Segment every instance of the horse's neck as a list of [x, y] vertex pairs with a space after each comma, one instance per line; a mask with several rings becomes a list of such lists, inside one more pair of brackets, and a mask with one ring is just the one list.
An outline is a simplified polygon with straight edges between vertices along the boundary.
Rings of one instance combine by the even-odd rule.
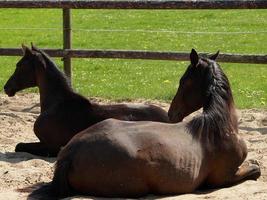
[[219, 98], [219, 99], [213, 96], [211, 96], [208, 106], [203, 106], [203, 113], [189, 122], [188, 126], [193, 136], [204, 142], [207, 149], [212, 149], [218, 146], [223, 143], [224, 138], [232, 135], [237, 133], [238, 129], [237, 128], [237, 119], [234, 106], [232, 101], [226, 102]]
[[73, 94], [71, 87], [70, 87], [60, 78], [59, 78], [44, 70], [40, 71], [42, 72], [38, 72], [37, 84], [39, 89], [40, 97], [41, 112], [45, 111], [46, 110], [54, 104], [63, 99], [67, 98], [72, 92]]
[[225, 127], [229, 127], [227, 131], [227, 133], [237, 133], [238, 130], [237, 125], [237, 118], [233, 100], [232, 96], [227, 97], [230, 99], [226, 100], [222, 98], [223, 97], [217, 98], [213, 95], [209, 103], [209, 106], [203, 108], [203, 115], [211, 120], [219, 127], [223, 126]]

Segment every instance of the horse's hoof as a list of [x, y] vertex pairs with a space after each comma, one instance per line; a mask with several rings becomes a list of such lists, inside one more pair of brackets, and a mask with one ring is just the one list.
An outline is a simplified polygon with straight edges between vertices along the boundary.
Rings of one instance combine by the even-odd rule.
[[252, 163], [248, 166], [249, 168], [249, 174], [247, 178], [250, 180], [257, 180], [261, 175], [261, 170], [257, 162], [257, 164], [252, 164]]
[[15, 152], [24, 152], [24, 145], [26, 144], [22, 143], [18, 143], [15, 148]]
[[242, 168], [247, 171], [245, 178], [246, 176], [246, 180], [257, 180], [261, 175], [261, 171], [260, 166], [258, 161], [253, 159], [249, 159], [251, 160], [247, 160], [242, 164], [241, 168]]

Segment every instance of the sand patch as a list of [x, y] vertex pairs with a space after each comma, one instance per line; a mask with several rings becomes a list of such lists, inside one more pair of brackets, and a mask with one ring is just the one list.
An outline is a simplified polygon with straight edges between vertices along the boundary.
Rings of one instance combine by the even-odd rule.
[[[55, 159], [53, 158], [44, 159], [27, 153], [15, 153], [14, 150], [16, 144], [20, 142], [32, 142], [37, 140], [33, 132], [33, 124], [40, 112], [39, 101], [39, 95], [35, 94], [21, 94], [9, 99], [6, 95], [0, 94], [0, 182], [0, 199], [7, 200], [11, 200], [18, 199], [22, 200], [27, 199], [27, 193], [21, 193], [15, 190], [41, 182], [50, 182], [53, 174]], [[189, 194], [170, 197], [158, 197], [150, 196], [146, 199], [152, 199], [159, 198], [177, 200], [191, 200], [198, 199], [202, 200], [206, 199], [227, 200], [225, 199], [246, 200], [250, 199], [262, 200], [267, 199], [267, 110], [250, 109], [248, 110], [238, 110], [239, 122], [239, 130], [241, 135], [245, 140], [248, 147], [248, 159], [254, 159], [258, 160], [262, 171], [262, 175], [258, 181], [248, 181], [230, 188], [225, 188], [213, 191], [197, 192], [193, 194]], [[167, 110], [169, 104], [150, 101], [152, 103], [160, 106]], [[74, 197], [68, 199], [90, 199], [90, 197]], [[192, 117], [190, 115], [187, 120]], [[109, 103], [107, 100], [105, 103]]]

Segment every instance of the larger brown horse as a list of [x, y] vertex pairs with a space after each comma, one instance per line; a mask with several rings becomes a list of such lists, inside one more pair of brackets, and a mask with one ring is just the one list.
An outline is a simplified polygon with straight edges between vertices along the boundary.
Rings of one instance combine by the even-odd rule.
[[17, 64], [16, 70], [9, 79], [4, 87], [5, 92], [10, 96], [14, 96], [16, 92], [27, 88], [36, 86], [39, 88], [40, 98], [41, 112], [34, 125], [34, 132], [41, 142], [35, 143], [19, 143], [16, 147], [15, 152], [26, 152], [37, 155], [44, 156], [56, 156], [61, 147], [65, 145], [75, 134], [96, 123], [109, 118], [114, 118], [122, 120], [127, 120], [142, 121], [147, 120], [152, 121], [169, 122], [167, 112], [160, 108], [152, 105], [144, 105], [140, 104], [134, 105], [128, 104], [106, 105], [99, 105], [91, 102], [84, 97], [74, 92], [70, 86], [68, 80], [45, 53], [33, 46], [31, 50], [24, 46], [23, 49], [25, 53], [21, 60]]
[[109, 197], [138, 197], [150, 193], [164, 195], [169, 195], [185, 193], [189, 193], [201, 187], [212, 188], [230, 186], [246, 180], [256, 180], [260, 175], [260, 167], [255, 163], [243, 164], [247, 154], [247, 150], [244, 140], [238, 135], [237, 122], [232, 94], [228, 80], [220, 67], [214, 60], [217, 54], [210, 58], [199, 58], [196, 51], [192, 50], [190, 57], [191, 63], [181, 79], [178, 91], [169, 110], [170, 117], [176, 122], [181, 121], [185, 116], [203, 106], [203, 113], [199, 115], [187, 123], [168, 124], [153, 122], [127, 122], [111, 119], [99, 123], [77, 134], [59, 153], [53, 181], [32, 193], [29, 197], [63, 197], [77, 193]]

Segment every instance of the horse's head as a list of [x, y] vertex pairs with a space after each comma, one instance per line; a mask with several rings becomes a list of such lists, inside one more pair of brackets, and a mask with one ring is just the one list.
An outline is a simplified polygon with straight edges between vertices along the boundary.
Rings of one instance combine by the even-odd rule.
[[4, 88], [5, 91], [8, 96], [14, 96], [16, 92], [20, 91], [27, 88], [36, 86], [37, 85], [36, 76], [36, 68], [40, 66], [44, 66], [45, 64], [43, 60], [44, 59], [40, 59], [40, 54], [35, 51], [34, 51], [23, 45], [22, 44], [22, 49], [24, 53], [23, 57], [20, 60], [16, 65], [16, 68], [14, 72], [9, 79], [5, 85]]
[[212, 62], [218, 57], [219, 52], [206, 59], [207, 58], [199, 58], [197, 53], [193, 48], [190, 55], [191, 63], [182, 77], [181, 76], [179, 87], [177, 92], [171, 103], [168, 113], [169, 117], [172, 122], [178, 122], [182, 121], [184, 117], [199, 109], [203, 106], [208, 85], [207, 80], [211, 80], [207, 76], [209, 75], [208, 71], [210, 71], [209, 67]]

